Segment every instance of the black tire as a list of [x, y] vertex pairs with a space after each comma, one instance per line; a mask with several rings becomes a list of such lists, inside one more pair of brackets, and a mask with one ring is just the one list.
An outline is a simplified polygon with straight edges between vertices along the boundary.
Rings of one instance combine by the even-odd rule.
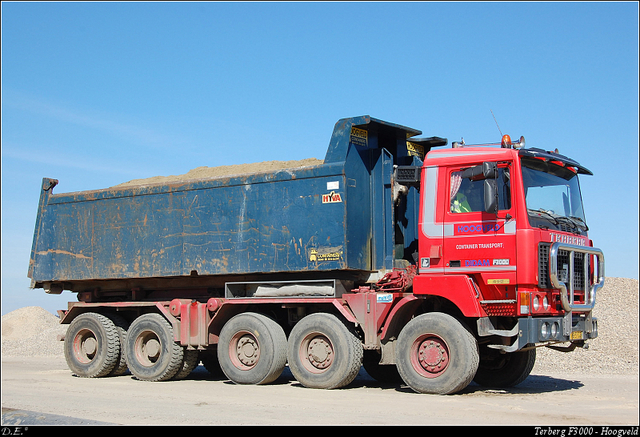
[[480, 365], [474, 379], [477, 384], [489, 387], [502, 388], [513, 387], [523, 382], [530, 374], [535, 364], [536, 356], [536, 349], [503, 354], [487, 348], [486, 355], [484, 348], [482, 351]]
[[368, 374], [377, 381], [384, 383], [399, 383], [403, 381], [397, 369], [397, 365], [380, 365], [379, 363], [381, 355], [377, 350], [365, 350], [363, 358], [363, 367]]
[[361, 342], [354, 331], [334, 315], [326, 313], [315, 313], [305, 317], [294, 326], [290, 334], [288, 344], [288, 357], [289, 367], [295, 379], [307, 388], [332, 389], [343, 387], [349, 384], [354, 380], [362, 366], [363, 354], [363, 347]]
[[199, 358], [205, 368], [212, 376], [217, 378], [225, 376], [220, 366], [217, 355], [217, 349], [212, 350], [204, 350], [199, 352]]
[[119, 376], [123, 375], [127, 372], [128, 368], [126, 361], [124, 350], [126, 335], [129, 325], [128, 321], [121, 316], [116, 314], [108, 314], [107, 316], [114, 324], [119, 335], [120, 344], [118, 361], [114, 369], [110, 372], [108, 376]]
[[89, 312], [80, 315], [71, 322], [65, 336], [64, 347], [65, 356], [69, 369], [79, 377], [92, 378], [107, 376], [112, 371], [119, 361], [120, 347], [120, 341], [117, 329], [113, 322], [108, 318], [98, 313]]
[[180, 380], [185, 378], [189, 376], [192, 372], [199, 364], [199, 352], [196, 350], [189, 350], [185, 349], [183, 353], [183, 360], [180, 369], [173, 378], [175, 380]]
[[478, 368], [479, 360], [478, 344], [476, 340], [463, 324], [455, 318], [445, 313], [427, 313], [414, 318], [403, 328], [398, 337], [396, 348], [396, 360], [398, 370], [403, 380], [410, 388], [419, 393], [438, 394], [452, 394], [464, 389], [472, 380]]
[[219, 364], [226, 377], [236, 384], [267, 384], [277, 379], [283, 371], [286, 364], [286, 336], [281, 326], [271, 319], [261, 314], [248, 312], [237, 315], [226, 322], [220, 333], [217, 351]]
[[172, 325], [160, 314], [151, 313], [140, 316], [132, 322], [127, 333], [125, 345], [125, 356], [130, 371], [136, 378], [146, 381], [163, 381], [171, 379], [182, 367], [184, 355], [183, 347], [174, 341]]

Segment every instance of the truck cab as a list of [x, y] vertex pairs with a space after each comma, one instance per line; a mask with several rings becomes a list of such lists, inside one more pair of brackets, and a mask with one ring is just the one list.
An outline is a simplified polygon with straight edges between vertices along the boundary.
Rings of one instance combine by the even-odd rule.
[[548, 342], [583, 341], [597, 336], [597, 322], [591, 315], [597, 290], [604, 284], [604, 256], [588, 238], [578, 174], [593, 174], [572, 159], [555, 152], [523, 148], [524, 138], [514, 145], [506, 135], [500, 147], [461, 146], [455, 143], [452, 149], [433, 150], [426, 156], [423, 168], [419, 274], [414, 283], [414, 293], [437, 293], [453, 300], [466, 317], [477, 317], [478, 335], [499, 341], [489, 346], [504, 352], [512, 352]]

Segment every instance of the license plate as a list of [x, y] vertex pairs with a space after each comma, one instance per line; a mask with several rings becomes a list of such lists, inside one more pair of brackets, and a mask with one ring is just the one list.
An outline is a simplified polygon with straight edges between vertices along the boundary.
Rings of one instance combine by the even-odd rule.
[[581, 340], [583, 337], [583, 332], [581, 331], [573, 331], [575, 332], [571, 332], [570, 337], [571, 340]]

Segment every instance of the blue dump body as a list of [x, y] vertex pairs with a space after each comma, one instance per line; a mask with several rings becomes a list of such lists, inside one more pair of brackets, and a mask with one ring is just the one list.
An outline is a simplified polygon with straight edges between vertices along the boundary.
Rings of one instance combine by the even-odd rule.
[[413, 138], [420, 131], [364, 116], [339, 120], [335, 127], [323, 165], [227, 177], [69, 193], [51, 194], [57, 180], [44, 178], [36, 224], [28, 275], [32, 280], [32, 288], [47, 288], [53, 284], [76, 292], [96, 286], [95, 281], [127, 281], [125, 288], [145, 286], [153, 278], [155, 288], [163, 288], [162, 278], [184, 278], [172, 286], [186, 287], [192, 277], [198, 279], [223, 277], [227, 280], [237, 275], [275, 274], [304, 275], [309, 279], [319, 272], [328, 272], [325, 277], [339, 274], [354, 278], [366, 277], [369, 273], [392, 268], [399, 258], [414, 263], [411, 254], [417, 251], [419, 198], [417, 187], [412, 187], [399, 204], [394, 203], [392, 185], [394, 165], [421, 165], [424, 155], [432, 145], [445, 145], [446, 140], [438, 138]]

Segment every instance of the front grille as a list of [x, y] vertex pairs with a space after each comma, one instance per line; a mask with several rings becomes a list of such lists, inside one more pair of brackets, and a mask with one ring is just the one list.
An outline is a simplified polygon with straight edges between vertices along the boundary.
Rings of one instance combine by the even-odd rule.
[[[540, 288], [552, 288], [549, 276], [549, 255], [551, 243], [539, 243], [538, 272], [538, 284]], [[584, 272], [584, 264], [585, 254], [581, 253], [574, 253], [574, 267], [573, 272], [574, 290], [584, 290], [585, 279]], [[569, 275], [570, 255], [568, 251], [562, 250], [558, 250], [557, 267], [559, 276], [559, 280], [566, 283], [568, 288], [569, 282]]]

